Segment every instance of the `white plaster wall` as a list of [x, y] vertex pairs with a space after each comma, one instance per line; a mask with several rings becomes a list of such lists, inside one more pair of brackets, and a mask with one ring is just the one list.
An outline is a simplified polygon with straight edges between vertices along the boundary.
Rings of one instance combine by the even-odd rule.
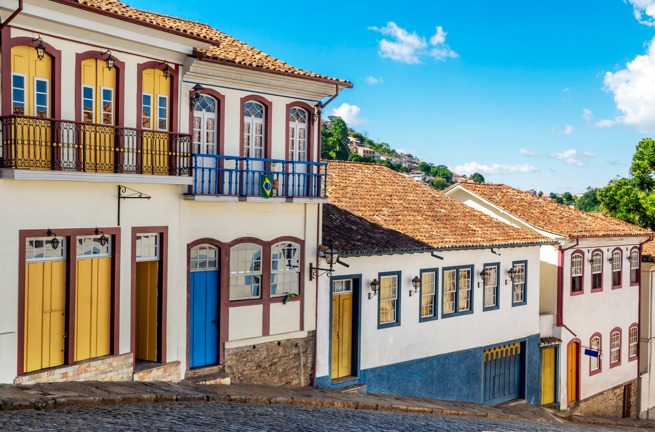
[[653, 343], [653, 336], [655, 333], [655, 321], [653, 318], [653, 312], [655, 309], [655, 297], [653, 294], [653, 290], [655, 279], [655, 263], [651, 263], [641, 262], [641, 302], [640, 325], [640, 360], [641, 386], [640, 415], [644, 418], [653, 418], [653, 415], [648, 412], [655, 408], [655, 380], [653, 376], [655, 372], [653, 369], [655, 360], [655, 346]]
[[288, 333], [298, 330], [300, 321], [300, 302], [287, 302], [287, 305], [281, 303], [271, 304], [270, 311], [270, 334], [273, 335]]
[[243, 306], [230, 308], [229, 325], [229, 341], [233, 341], [261, 336], [262, 332], [262, 323], [263, 311], [261, 305], [254, 305], [252, 306]]
[[[362, 275], [360, 360], [361, 370], [473, 348], [490, 345], [539, 333], [539, 310], [538, 306], [539, 274], [539, 246], [500, 249], [501, 257], [487, 250], [448, 251], [438, 253], [444, 260], [431, 257], [429, 253], [347, 258], [342, 258], [351, 268], [346, 268], [337, 265], [334, 276]], [[442, 268], [462, 265], [473, 265], [473, 314], [442, 318], [441, 313]], [[401, 271], [401, 287], [400, 326], [378, 329], [378, 298], [368, 299], [369, 285], [379, 272]], [[439, 268], [438, 305], [438, 320], [419, 322], [420, 295], [408, 296], [412, 278], [420, 274], [420, 269]], [[328, 278], [323, 275], [320, 279], [318, 306], [317, 376], [329, 376], [330, 306], [331, 299]], [[500, 262], [499, 310], [483, 311], [483, 291], [478, 274], [486, 263]], [[511, 303], [511, 282], [505, 286], [505, 271], [517, 260], [528, 260], [527, 305], [514, 307]]]
[[[602, 372], [593, 376], [589, 375], [589, 357], [585, 356], [582, 348], [580, 366], [580, 398], [584, 399], [638, 377], [638, 360], [628, 361], [629, 327], [639, 321], [639, 286], [630, 286], [629, 273], [629, 263], [625, 257], [633, 246], [639, 246], [636, 238], [616, 238], [612, 239], [589, 239], [581, 240], [578, 246], [564, 250], [563, 299], [563, 322], [569, 330], [562, 328], [562, 348], [560, 352], [560, 400], [562, 405], [566, 407], [566, 384], [567, 344], [577, 337], [583, 347], [589, 347], [591, 336], [596, 332], [601, 333]], [[584, 251], [583, 276], [584, 295], [570, 295], [571, 277], [571, 256], [574, 251]], [[597, 248], [603, 249], [603, 291], [591, 293], [591, 265], [589, 261], [592, 251]], [[623, 254], [622, 289], [612, 289], [611, 264], [606, 260], [616, 246], [621, 247]], [[621, 365], [610, 368], [610, 333], [616, 326], [622, 330], [621, 351]]]

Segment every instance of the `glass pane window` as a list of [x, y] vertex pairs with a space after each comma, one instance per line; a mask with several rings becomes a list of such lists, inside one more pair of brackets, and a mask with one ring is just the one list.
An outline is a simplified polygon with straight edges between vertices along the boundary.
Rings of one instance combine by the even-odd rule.
[[498, 266], [485, 266], [484, 269], [485, 275], [483, 279], [484, 287], [484, 307], [493, 307], [497, 306], [498, 273]]
[[591, 371], [594, 371], [600, 369], [601, 361], [600, 353], [601, 347], [601, 340], [599, 336], [594, 336], [591, 340], [590, 344], [590, 348], [600, 354], [596, 357], [590, 357], [591, 366]]
[[436, 282], [436, 272], [422, 272], [421, 277], [421, 318], [426, 318], [435, 316], [436, 313], [435, 308]]
[[136, 239], [136, 262], [145, 261], [154, 261], [159, 260], [159, 234], [155, 233], [147, 234], [137, 234]]
[[114, 107], [113, 96], [114, 92], [112, 88], [107, 88], [103, 87], [101, 90], [102, 96], [102, 125], [114, 125]]
[[352, 291], [352, 280], [350, 279], [346, 279], [342, 280], [337, 280], [333, 281], [332, 288], [333, 286], [333, 293], [351, 293]]
[[630, 284], [634, 284], [639, 282], [639, 252], [637, 249], [633, 249], [630, 254]]
[[300, 249], [299, 245], [294, 243], [285, 242], [279, 243], [273, 246], [271, 252], [271, 296], [279, 296], [291, 294], [299, 294], [300, 264]]
[[34, 116], [41, 118], [46, 118], [49, 116], [48, 107], [48, 81], [44, 79], [40, 78], [35, 78], [35, 102], [34, 109], [35, 111]]
[[639, 344], [638, 335], [638, 327], [634, 326], [630, 328], [629, 333], [629, 357], [632, 358], [637, 356], [638, 354], [638, 342]]
[[594, 252], [592, 255], [592, 289], [597, 289], [602, 288], [602, 273], [603, 269], [602, 256], [602, 252]]
[[142, 98], [142, 129], [152, 129], [152, 94], [143, 93]]
[[[41, 238], [30, 238], [26, 239], [25, 251], [26, 253], [26, 261], [30, 262], [47, 261], [65, 260], [66, 241], [64, 237], [43, 237]], [[56, 238], [55, 245], [58, 247], [54, 247], [53, 242]]]
[[193, 111], [199, 111], [211, 113], [215, 113], [217, 104], [215, 99], [212, 98], [205, 95], [201, 95], [194, 104]]
[[230, 253], [230, 300], [237, 300], [261, 297], [262, 257], [262, 250], [261, 246], [251, 243], [242, 243], [231, 248]]
[[526, 286], [525, 275], [525, 263], [516, 263], [513, 267], [515, 271], [513, 279], [513, 303], [520, 303], [525, 302], [525, 290]]
[[248, 102], [244, 104], [244, 117], [264, 118], [264, 108], [261, 104], [254, 102]]
[[25, 102], [26, 104], [25, 96], [26, 90], [25, 86], [26, 82], [26, 79], [24, 75], [20, 74], [12, 73], [12, 111], [14, 115], [25, 115]]
[[459, 284], [458, 289], [459, 293], [458, 300], [458, 311], [469, 311], [471, 308], [470, 300], [471, 300], [471, 269], [459, 269]]
[[203, 153], [202, 144], [202, 124], [203, 118], [199, 115], [194, 115], [193, 124], [193, 150], [194, 154], [199, 154]]
[[611, 365], [620, 361], [620, 353], [621, 337], [620, 332], [616, 331], [611, 333], [610, 361]]
[[158, 120], [158, 130], [168, 130], [168, 97], [159, 94], [158, 99], [158, 112], [157, 116]]
[[442, 307], [443, 309], [442, 313], [445, 314], [454, 313], [455, 309], [455, 296], [457, 283], [456, 278], [456, 270], [446, 270], [443, 274], [443, 303]]
[[583, 289], [582, 285], [583, 265], [583, 255], [579, 253], [572, 254], [571, 263], [571, 292], [581, 292]]
[[95, 123], [94, 100], [94, 87], [85, 85], [82, 88], [82, 121], [85, 123]]
[[290, 120], [289, 129], [289, 159], [297, 161], [306, 161], [306, 142], [307, 120], [307, 113], [305, 110], [297, 108], [292, 108], [289, 113]]
[[612, 254], [612, 282], [613, 286], [620, 286], [622, 283], [621, 277], [622, 263], [622, 254], [620, 250], [615, 250]]
[[191, 271], [202, 271], [219, 270], [219, 258], [218, 249], [214, 246], [206, 244], [199, 245], [191, 249], [190, 256], [190, 265]]
[[397, 311], [398, 289], [398, 279], [396, 275], [390, 276], [380, 276], [380, 297], [379, 324], [385, 324], [397, 322]]
[[78, 258], [91, 258], [111, 256], [111, 241], [110, 237], [99, 235], [95, 235], [93, 236], [89, 236], [77, 237], [76, 244], [76, 254]]

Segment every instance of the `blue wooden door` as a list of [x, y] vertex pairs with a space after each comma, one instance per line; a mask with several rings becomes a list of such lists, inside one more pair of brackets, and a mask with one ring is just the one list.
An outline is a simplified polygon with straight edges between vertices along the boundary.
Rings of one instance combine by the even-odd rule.
[[523, 355], [520, 342], [510, 344], [484, 350], [484, 403], [493, 405], [518, 398], [523, 397], [522, 391], [523, 385]]
[[196, 271], [191, 273], [190, 282], [191, 303], [190, 314], [190, 367], [194, 368], [218, 364], [218, 270], [211, 271]]

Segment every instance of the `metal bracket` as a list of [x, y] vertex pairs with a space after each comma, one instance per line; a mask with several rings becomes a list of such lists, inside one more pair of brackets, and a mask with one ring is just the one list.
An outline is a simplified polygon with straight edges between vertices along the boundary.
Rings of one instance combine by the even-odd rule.
[[127, 187], [126, 186], [118, 185], [118, 205], [117, 207], [118, 211], [117, 218], [117, 225], [120, 226], [121, 208], [121, 199], [151, 199], [151, 196]]

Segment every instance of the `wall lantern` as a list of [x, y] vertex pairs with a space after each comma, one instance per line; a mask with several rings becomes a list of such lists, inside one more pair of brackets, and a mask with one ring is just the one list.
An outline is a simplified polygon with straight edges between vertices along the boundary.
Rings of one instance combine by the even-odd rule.
[[95, 235], [101, 235], [101, 238], [100, 236], [99, 241], [100, 245], [104, 247], [105, 246], [108, 244], [108, 237], [104, 235], [104, 232], [100, 230], [96, 227], [95, 231]]
[[49, 238], [51, 236], [52, 238], [50, 242], [53, 249], [54, 250], [58, 249], [58, 248], [60, 245], [60, 241], [57, 237], [56, 233], [54, 232], [50, 229], [48, 229], [46, 234]]
[[421, 284], [421, 279], [417, 276], [415, 276], [411, 281], [413, 289], [410, 289], [409, 294], [410, 297], [418, 292], [419, 289]]
[[197, 83], [192, 88], [194, 94], [190, 101], [191, 110], [192, 108], [193, 110], [194, 105], [200, 101], [201, 97], [201, 93], [204, 88], [201, 84]]
[[613, 263], [613, 257], [610, 255], [607, 260], [610, 264]]
[[338, 262], [339, 255], [339, 251], [331, 246], [322, 250], [319, 246], [319, 258], [324, 258], [326, 262], [329, 266], [329, 269], [325, 269], [318, 267], [314, 267], [310, 261], [310, 265], [309, 280], [311, 281], [316, 278], [324, 274], [331, 276], [334, 270], [333, 265]]
[[481, 285], [482, 282], [483, 284], [486, 280], [487, 275], [488, 276], [490, 272], [485, 268], [483, 268], [483, 270], [479, 272], [479, 276], [481, 279], [482, 280], [478, 282], [478, 287], [482, 286]]
[[37, 56], [38, 60], [43, 60], [46, 50], [46, 49], [42, 42], [42, 39], [39, 35], [37, 38], [33, 39], [32, 38], [32, 42], [38, 41], [38, 43], [35, 48], [37, 53]]
[[159, 64], [163, 64], [164, 66], [162, 70], [164, 79], [168, 79], [171, 75], [171, 69], [166, 61], [163, 62]]
[[380, 286], [380, 282], [375, 278], [370, 284], [371, 293], [368, 293], [368, 298], [369, 300], [373, 298], [373, 297], [377, 295]]
[[101, 54], [102, 56], [107, 55], [107, 57], [105, 60], [107, 69], [111, 70], [113, 68], [115, 59], [112, 57], [111, 52], [110, 50], [106, 50], [105, 52]]
[[[508, 277], [513, 283], [514, 281], [514, 279], [518, 272], [519, 271], [515, 268], [513, 267], [509, 269], [506, 271]], [[508, 279], [505, 280], [505, 285], [509, 284], [508, 283]]]

